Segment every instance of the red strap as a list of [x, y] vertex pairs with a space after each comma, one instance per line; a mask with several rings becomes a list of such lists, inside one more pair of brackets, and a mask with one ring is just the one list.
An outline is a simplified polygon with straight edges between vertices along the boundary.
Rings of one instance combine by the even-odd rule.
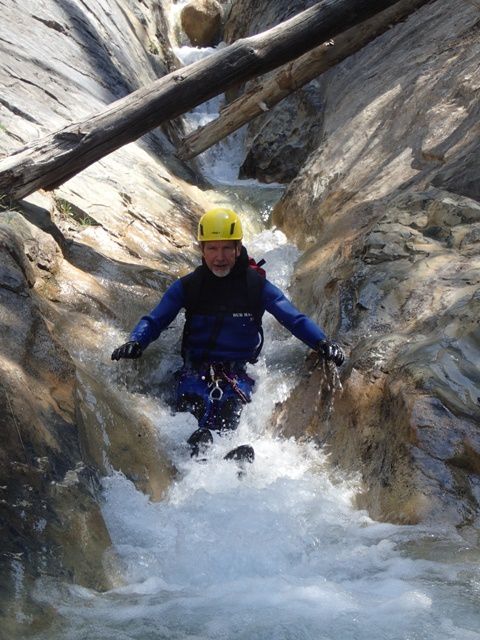
[[262, 267], [261, 265], [266, 261], [261, 260], [259, 264], [256, 263], [255, 259], [251, 258], [250, 257], [248, 263], [250, 268], [251, 268], [264, 278], [266, 278], [266, 272]]

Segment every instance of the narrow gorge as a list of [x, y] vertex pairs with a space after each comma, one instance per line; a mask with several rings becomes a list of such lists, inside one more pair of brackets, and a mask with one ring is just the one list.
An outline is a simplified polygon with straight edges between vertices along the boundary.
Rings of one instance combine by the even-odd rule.
[[[57, 188], [14, 201], [0, 194], [0, 396], [2, 435], [0, 486], [2, 540], [0, 590], [1, 627], [7, 638], [62, 639], [245, 638], [474, 640], [479, 635], [480, 397], [480, 125], [480, 9], [474, 0], [431, 0], [392, 24], [387, 31], [301, 88], [195, 159], [182, 161], [178, 151], [187, 133], [215, 118], [224, 104], [268, 81], [274, 72], [237, 87], [102, 158]], [[265, 31], [316, 3], [302, 0], [181, 0], [24, 0], [1, 0], [0, 161], [25, 145], [99, 112], [118, 99], [234, 41]], [[196, 421], [188, 414], [173, 414], [169, 398], [173, 377], [180, 364], [181, 317], [136, 362], [116, 364], [109, 357], [141, 316], [155, 306], [167, 286], [200, 262], [194, 234], [199, 216], [211, 206], [230, 206], [244, 217], [249, 254], [266, 260], [267, 277], [343, 346], [348, 358], [333, 383], [313, 355], [270, 317], [265, 318], [266, 343], [260, 362], [252, 370], [258, 389], [232, 441], [252, 440], [258, 456], [243, 481], [221, 457], [231, 442], [218, 441], [206, 465], [192, 464], [184, 444]]]

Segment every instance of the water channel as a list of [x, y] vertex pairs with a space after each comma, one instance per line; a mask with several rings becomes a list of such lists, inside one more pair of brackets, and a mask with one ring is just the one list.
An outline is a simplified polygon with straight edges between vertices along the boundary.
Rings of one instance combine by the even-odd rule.
[[[322, 451], [312, 443], [281, 439], [269, 430], [269, 422], [276, 403], [287, 397], [306, 349], [268, 317], [265, 322], [266, 342], [260, 362], [250, 370], [258, 385], [253, 401], [245, 410], [238, 431], [228, 438], [217, 438], [204, 464], [190, 461], [184, 442], [196, 426], [193, 417], [183, 414], [173, 415], [167, 404], [155, 394], [131, 394], [156, 425], [158, 438], [180, 472], [163, 502], [153, 502], [120, 473], [112, 473], [103, 483], [103, 511], [121, 566], [123, 585], [106, 593], [46, 580], [38, 583], [34, 599], [54, 607], [59, 614], [53, 629], [36, 640], [311, 640], [480, 640], [480, 584], [479, 551], [452, 529], [377, 523], [351, 505], [358, 482], [333, 475]], [[232, 186], [232, 150], [203, 164], [214, 168], [218, 187], [236, 208], [258, 214], [246, 243], [251, 255], [266, 259], [269, 280], [287, 290], [297, 251], [278, 230], [258, 227], [264, 224], [273, 200], [281, 194], [276, 188], [263, 189], [252, 183]], [[236, 466], [222, 457], [232, 446], [247, 442], [254, 446], [257, 458], [244, 477], [238, 477]], [[156, 384], [168, 384], [169, 373], [178, 361], [179, 324], [162, 338], [169, 359], [154, 376]], [[112, 345], [116, 339], [116, 329], [112, 327]]]

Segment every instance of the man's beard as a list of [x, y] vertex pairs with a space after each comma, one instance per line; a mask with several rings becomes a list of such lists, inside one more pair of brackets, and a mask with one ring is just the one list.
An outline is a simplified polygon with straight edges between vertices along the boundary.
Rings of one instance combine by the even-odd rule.
[[228, 276], [231, 270], [231, 267], [224, 267], [220, 269], [218, 268], [212, 267], [211, 269], [213, 274], [217, 277], [222, 278]]

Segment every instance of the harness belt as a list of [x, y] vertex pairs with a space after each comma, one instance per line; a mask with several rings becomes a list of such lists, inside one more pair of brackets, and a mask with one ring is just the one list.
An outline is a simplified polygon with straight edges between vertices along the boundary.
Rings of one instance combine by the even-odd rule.
[[239, 387], [235, 374], [229, 375], [225, 369], [223, 363], [210, 364], [209, 372], [210, 376], [210, 382], [208, 386], [212, 388], [209, 395], [210, 401], [221, 400], [223, 392], [219, 384], [221, 380], [225, 381], [231, 387], [234, 392], [241, 400], [244, 405], [252, 401]]

